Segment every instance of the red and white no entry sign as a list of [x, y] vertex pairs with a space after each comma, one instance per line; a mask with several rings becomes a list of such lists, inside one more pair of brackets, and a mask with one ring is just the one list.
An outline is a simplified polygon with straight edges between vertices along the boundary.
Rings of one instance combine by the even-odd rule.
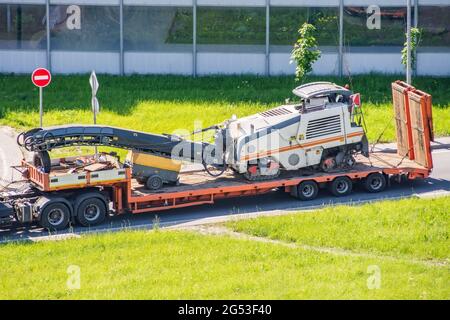
[[43, 87], [46, 87], [51, 81], [51, 74], [47, 69], [43, 68], [38, 68], [33, 71], [33, 72], [31, 76], [32, 81], [35, 86], [39, 87], [39, 98], [40, 120], [40, 126], [42, 129], [43, 123]]
[[34, 70], [32, 74], [31, 79], [34, 85], [38, 87], [46, 87], [51, 81], [51, 74], [47, 69], [43, 68], [38, 68]]

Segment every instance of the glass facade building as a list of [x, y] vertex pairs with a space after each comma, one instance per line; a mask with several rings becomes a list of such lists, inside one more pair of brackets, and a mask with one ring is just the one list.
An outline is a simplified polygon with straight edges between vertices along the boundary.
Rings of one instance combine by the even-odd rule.
[[[311, 22], [317, 29], [317, 38], [322, 54], [320, 59], [314, 66], [314, 74], [352, 74], [373, 72], [392, 73], [404, 73], [399, 54], [405, 40], [406, 22], [406, 0], [0, 0], [0, 72], [29, 73], [37, 66], [46, 67], [57, 73], [86, 73], [94, 69], [99, 73], [122, 74], [177, 74], [192, 75], [215, 74], [255, 74], [268, 75], [293, 74], [295, 67], [290, 61], [290, 52], [298, 36], [297, 31], [302, 23]], [[423, 75], [450, 75], [450, 0], [412, 0], [412, 23], [423, 30], [420, 46], [417, 52], [417, 73]]]

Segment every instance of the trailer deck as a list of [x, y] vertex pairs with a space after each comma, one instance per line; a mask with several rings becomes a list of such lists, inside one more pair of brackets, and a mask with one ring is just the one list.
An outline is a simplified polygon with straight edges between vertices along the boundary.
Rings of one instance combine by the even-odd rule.
[[[209, 175], [204, 171], [200, 170], [189, 170], [187, 167], [180, 175], [179, 185], [169, 185], [160, 190], [156, 191], [148, 190], [133, 179], [132, 185], [132, 196], [135, 197], [151, 195], [161, 195], [180, 192], [187, 192], [202, 189], [235, 187], [256, 186], [261, 183], [273, 181], [285, 181], [285, 185], [289, 185], [291, 180], [295, 182], [299, 180], [316, 178], [325, 179], [328, 177], [342, 174], [344, 172], [337, 170], [328, 173], [322, 172], [312, 174], [309, 170], [289, 171], [283, 171], [278, 178], [271, 180], [255, 182], [246, 180], [240, 175], [228, 170], [221, 176], [216, 178]], [[347, 175], [362, 177], [374, 172], [382, 171], [386, 173], [403, 173], [412, 175], [416, 174], [423, 178], [427, 177], [429, 172], [427, 169], [408, 159], [405, 159], [394, 153], [382, 152], [375, 152], [370, 154], [369, 159], [362, 156], [357, 156], [357, 162], [352, 169], [345, 171]]]

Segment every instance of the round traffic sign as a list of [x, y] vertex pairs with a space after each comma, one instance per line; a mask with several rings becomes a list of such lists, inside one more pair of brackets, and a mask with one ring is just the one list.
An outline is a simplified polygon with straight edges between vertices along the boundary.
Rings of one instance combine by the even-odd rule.
[[34, 85], [38, 87], [46, 87], [51, 81], [51, 74], [47, 69], [43, 68], [38, 68], [34, 70], [32, 74], [31, 79]]

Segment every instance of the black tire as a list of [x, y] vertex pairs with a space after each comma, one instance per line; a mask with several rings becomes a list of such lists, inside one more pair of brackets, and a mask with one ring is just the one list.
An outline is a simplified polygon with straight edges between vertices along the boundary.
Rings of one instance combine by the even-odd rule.
[[348, 195], [352, 192], [353, 184], [350, 178], [349, 178], [345, 176], [341, 176], [334, 179], [329, 185], [329, 189], [331, 193], [335, 196], [339, 197]]
[[87, 227], [88, 226], [92, 226], [97, 225], [101, 223], [105, 220], [107, 211], [105, 204], [101, 199], [92, 197], [94, 198], [89, 198], [85, 200], [78, 206], [76, 214], [77, 221], [83, 226]]
[[146, 184], [146, 188], [150, 190], [157, 190], [163, 187], [163, 181], [161, 177], [157, 175], [153, 175], [148, 178]]
[[300, 183], [297, 187], [298, 200], [299, 199], [305, 201], [312, 200], [316, 198], [318, 194], [319, 190], [319, 188], [316, 182], [311, 180], [309, 181], [304, 181]]
[[54, 202], [56, 203], [51, 203], [45, 208], [41, 214], [39, 224], [44, 228], [48, 229], [52, 231], [61, 230], [65, 229], [68, 225], [70, 220], [70, 211], [68, 207], [63, 203], [59, 202]]
[[386, 187], [387, 183], [385, 175], [384, 175], [380, 173], [373, 173], [369, 175], [366, 178], [363, 183], [365, 191], [372, 193], [375, 193], [383, 191]]
[[33, 158], [33, 163], [35, 167], [39, 167], [42, 168], [43, 172], [46, 173], [50, 173], [51, 167], [51, 160], [48, 152], [46, 151], [41, 151], [39, 152], [35, 152]]

